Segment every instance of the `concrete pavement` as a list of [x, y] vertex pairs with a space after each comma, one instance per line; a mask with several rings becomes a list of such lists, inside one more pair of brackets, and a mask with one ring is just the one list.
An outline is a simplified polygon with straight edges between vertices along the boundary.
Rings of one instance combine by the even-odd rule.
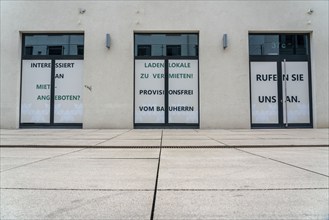
[[2, 129], [0, 143], [1, 169], [0, 216], [1, 220], [10, 219], [139, 219], [289, 219], [329, 219], [329, 167], [328, 129], [254, 130], [120, 130], [95, 129], [91, 130], [47, 129], [28, 129], [6, 130]]
[[328, 203], [329, 192], [328, 171], [329, 151], [327, 147], [243, 148], [79, 148], [44, 148], [39, 147], [20, 148], [4, 147], [0, 148], [1, 158], [1, 219], [133, 219], [295, 219], [329, 219]]
[[75, 129], [14, 129], [12, 130], [0, 129], [0, 146], [28, 146], [32, 147], [36, 146], [59, 147], [157, 147], [230, 147], [291, 146], [329, 146], [329, 129], [243, 129], [197, 130], [193, 129], [189, 130], [161, 129]]

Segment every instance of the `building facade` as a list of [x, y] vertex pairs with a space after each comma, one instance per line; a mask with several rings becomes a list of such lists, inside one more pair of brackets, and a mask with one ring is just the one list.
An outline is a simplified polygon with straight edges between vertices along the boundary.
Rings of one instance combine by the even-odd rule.
[[328, 1], [1, 1], [1, 128], [59, 127], [64, 128], [198, 128], [202, 129], [261, 128], [328, 128], [329, 121], [328, 102], [329, 98], [328, 79]]

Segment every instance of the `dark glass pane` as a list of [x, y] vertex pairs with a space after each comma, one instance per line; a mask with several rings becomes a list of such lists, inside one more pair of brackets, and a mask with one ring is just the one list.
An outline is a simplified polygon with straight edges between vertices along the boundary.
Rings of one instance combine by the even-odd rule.
[[63, 47], [61, 46], [49, 46], [48, 49], [48, 55], [63, 55]]
[[294, 51], [295, 35], [282, 34], [281, 36], [280, 34], [280, 55], [289, 55], [294, 54]]
[[138, 45], [138, 52], [137, 50], [138, 56], [151, 56], [151, 45]]
[[77, 51], [78, 51], [77, 55], [84, 55], [84, 46], [82, 45], [78, 45], [77, 47]]
[[308, 55], [308, 36], [306, 35], [297, 35], [296, 38], [296, 54], [299, 55]]
[[167, 56], [181, 56], [181, 46], [179, 45], [167, 45], [167, 49], [166, 47], [167, 52]]
[[25, 47], [25, 54], [28, 55], [32, 55], [33, 53], [33, 47], [31, 46], [27, 46], [29, 47]]
[[278, 55], [279, 53], [279, 35], [249, 35], [249, 55]]

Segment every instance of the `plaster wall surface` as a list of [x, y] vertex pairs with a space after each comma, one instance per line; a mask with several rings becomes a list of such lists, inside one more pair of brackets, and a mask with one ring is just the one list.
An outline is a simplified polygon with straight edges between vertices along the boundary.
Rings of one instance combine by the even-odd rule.
[[[1, 128], [18, 128], [19, 122], [21, 58], [21, 49], [22, 33], [84, 33], [85, 38], [84, 55], [84, 85], [91, 86], [92, 90], [84, 89], [84, 111], [83, 128], [133, 128], [134, 72], [134, 33], [180, 33], [184, 32], [199, 33], [200, 117], [200, 128], [250, 128], [250, 120], [248, 33], [275, 33], [279, 32], [288, 33], [298, 32], [311, 34], [312, 91], [314, 127], [328, 127], [328, 24], [328, 1], [258, 1], [95, 1], [1, 1]], [[221, 40], [224, 33], [228, 34], [228, 48], [223, 49]], [[111, 49], [105, 47], [105, 33], [111, 34]], [[87, 9], [84, 14], [79, 14], [79, 8]], [[310, 15], [306, 12], [311, 8], [315, 11]]]

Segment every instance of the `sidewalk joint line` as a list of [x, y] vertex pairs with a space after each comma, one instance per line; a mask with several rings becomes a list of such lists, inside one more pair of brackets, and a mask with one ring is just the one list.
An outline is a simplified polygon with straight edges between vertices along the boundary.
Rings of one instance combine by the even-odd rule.
[[[180, 189], [157, 189], [157, 191], [201, 191], [199, 192], [208, 191], [287, 191], [292, 190], [290, 191], [299, 190], [328, 190], [329, 188], [329, 187], [304, 187], [300, 188], [253, 188], [249, 189], [231, 188], [224, 189], [226, 188], [220, 189]], [[112, 189], [102, 188], [98, 189], [78, 188], [36, 188], [30, 187], [32, 188], [22, 187], [1, 187], [0, 189], [3, 190], [25, 190], [46, 191], [142, 191], [149, 192], [154, 190], [152, 189]]]
[[131, 131], [132, 130], [134, 129], [130, 129], [122, 133], [117, 135], [105, 140], [94, 145], [95, 146], [97, 146], [108, 141], [118, 137], [122, 135]]
[[0, 173], [1, 173], [12, 170], [18, 168], [26, 166], [37, 163], [51, 159], [52, 159], [63, 156], [74, 153], [87, 149], [89, 148], [83, 148], [78, 150], [77, 150], [62, 154], [53, 156], [51, 157], [44, 158], [40, 160], [38, 160], [28, 163], [24, 164], [14, 167], [4, 170], [0, 171]]
[[326, 177], [329, 177], [329, 176], [318, 172], [314, 171], [301, 167], [288, 163], [278, 160], [268, 157], [253, 153], [243, 150], [242, 150], [238, 148], [235, 149], [238, 150], [242, 152], [248, 153], [248, 154], [260, 157], [266, 159], [274, 161], [280, 163], [293, 167], [306, 171], [316, 174]]
[[[70, 138], [76, 136], [81, 135], [81, 133], [74, 133], [76, 134], [72, 134], [68, 136]], [[89, 131], [88, 130], [88, 134], [94, 133], [99, 131], [100, 130], [102, 129], [95, 129], [97, 130]]]
[[16, 187], [18, 188], [12, 187], [1, 187], [0, 189], [3, 190], [27, 190], [44, 191], [147, 191], [145, 192], [153, 191], [153, 189], [108, 189], [104, 188], [98, 189], [94, 189], [80, 188], [82, 189], [76, 188], [34, 188]]
[[329, 188], [329, 187], [311, 187], [309, 188], [260, 188], [242, 189], [238, 188], [234, 189], [235, 188], [221, 189], [158, 189], [158, 191], [201, 191], [199, 192], [206, 191], [276, 191], [295, 190], [328, 190]]
[[[215, 139], [207, 135], [203, 135], [210, 139], [215, 141], [216, 142], [217, 142], [224, 145], [225, 147], [230, 145], [225, 144], [225, 143]], [[220, 146], [219, 145], [219, 147], [220, 147]]]
[[153, 198], [151, 213], [150, 220], [153, 220], [154, 219], [154, 215], [156, 199], [157, 193], [158, 181], [160, 166], [161, 157], [162, 147], [163, 133], [163, 129], [161, 132], [161, 137], [160, 146], [158, 162], [156, 177], [154, 193]]

